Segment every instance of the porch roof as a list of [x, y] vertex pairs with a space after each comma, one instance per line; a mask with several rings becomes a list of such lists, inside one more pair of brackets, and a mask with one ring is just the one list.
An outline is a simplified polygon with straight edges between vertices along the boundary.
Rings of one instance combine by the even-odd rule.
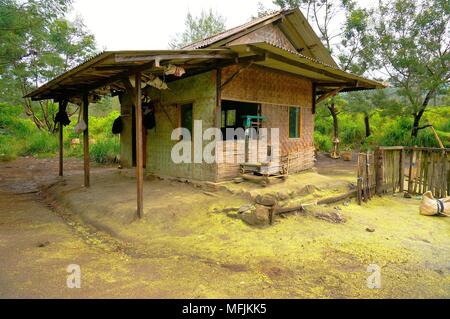
[[[181, 66], [187, 71], [185, 77], [232, 64], [254, 64], [280, 71], [285, 72], [311, 80], [316, 86], [318, 94], [324, 94], [335, 91], [348, 91], [385, 88], [384, 84], [349, 73], [315, 59], [310, 58], [296, 52], [290, 51], [267, 42], [228, 46], [218, 49], [175, 50], [151, 51], [110, 51], [104, 52], [48, 82], [25, 96], [35, 100], [52, 99], [59, 100], [65, 98], [78, 97], [86, 93], [93, 93], [101, 95], [126, 89], [123, 80], [140, 71], [143, 77], [151, 74], [160, 75], [164, 73], [164, 66], [170, 64]], [[169, 82], [179, 78], [172, 76], [166, 76], [165, 80]]]

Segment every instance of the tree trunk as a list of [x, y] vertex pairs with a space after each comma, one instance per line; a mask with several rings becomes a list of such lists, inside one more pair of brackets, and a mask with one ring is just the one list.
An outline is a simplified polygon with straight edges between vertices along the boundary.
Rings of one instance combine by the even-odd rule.
[[411, 136], [413, 137], [411, 138], [416, 138], [418, 134], [419, 128], [419, 124], [421, 119], [424, 112], [424, 110], [423, 109], [418, 112], [413, 114], [414, 118], [414, 121]]
[[370, 123], [370, 119], [368, 114], [364, 114], [365, 131], [365, 134], [366, 138], [371, 136], [371, 130]]
[[422, 104], [422, 106], [419, 112], [413, 113], [414, 120], [411, 134], [412, 138], [416, 138], [418, 134], [418, 131], [427, 127], [429, 127], [429, 125], [422, 127], [418, 126], [420, 125], [420, 121], [428, 105], [431, 98], [435, 91], [435, 89], [431, 89], [427, 94]]
[[328, 108], [332, 117], [333, 121], [333, 126], [334, 138], [338, 138], [339, 136], [339, 130], [338, 115], [339, 113], [336, 108], [335, 105], [334, 100], [329, 107], [328, 105]]

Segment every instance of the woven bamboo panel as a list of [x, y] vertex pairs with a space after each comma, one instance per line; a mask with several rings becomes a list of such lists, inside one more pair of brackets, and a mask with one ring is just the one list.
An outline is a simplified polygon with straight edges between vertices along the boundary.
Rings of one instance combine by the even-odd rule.
[[295, 47], [292, 44], [281, 31], [279, 28], [271, 24], [241, 37], [231, 42], [229, 45], [248, 44], [260, 42], [268, 42], [276, 45], [291, 51], [296, 51]]
[[[307, 107], [312, 107], [312, 85], [311, 81], [295, 77], [285, 73], [270, 71], [269, 69], [257, 66], [252, 66], [244, 70], [223, 88], [222, 93], [222, 99], [227, 99], [279, 105], [295, 105]], [[230, 66], [222, 70], [222, 81], [224, 82], [234, 74], [238, 70], [238, 66]]]
[[304, 107], [301, 108], [301, 127], [300, 138], [294, 139], [289, 138], [289, 107], [285, 106], [270, 105], [262, 104], [262, 115], [266, 117], [266, 121], [262, 123], [264, 128], [279, 128], [280, 152], [282, 156], [298, 153], [307, 150], [314, 149], [314, 142], [313, 138], [314, 126], [314, 117], [310, 108]]

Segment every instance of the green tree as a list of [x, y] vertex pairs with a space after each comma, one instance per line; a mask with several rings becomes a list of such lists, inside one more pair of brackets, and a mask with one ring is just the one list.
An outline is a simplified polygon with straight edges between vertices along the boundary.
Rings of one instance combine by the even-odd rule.
[[55, 128], [54, 123], [55, 105], [49, 101], [34, 102], [28, 99], [21, 98], [35, 88], [85, 60], [96, 52], [94, 37], [88, 32], [80, 19], [71, 22], [64, 17], [71, 7], [71, 0], [30, 0], [26, 1], [12, 0], [0, 0], [0, 62], [1, 73], [0, 78], [0, 95], [2, 101], [12, 104], [23, 104], [25, 113], [32, 118], [34, 122], [39, 129], [53, 132]]
[[393, 1], [381, 1], [373, 17], [373, 27], [371, 31], [373, 42], [372, 48], [374, 59], [373, 68], [384, 72], [392, 85], [397, 88], [397, 93], [402, 99], [403, 115], [412, 116], [414, 121], [411, 133], [412, 138], [416, 138], [419, 131], [430, 125], [420, 126], [423, 115], [426, 111], [432, 97], [438, 92], [448, 87], [450, 76], [450, 3], [446, 0], [395, 0]]
[[172, 49], [179, 49], [189, 44], [203, 39], [221, 32], [226, 29], [225, 22], [225, 17], [213, 12], [211, 8], [209, 11], [202, 11], [199, 17], [195, 17], [190, 13], [187, 14], [185, 21], [185, 30], [181, 33], [178, 34], [170, 40], [169, 47]]

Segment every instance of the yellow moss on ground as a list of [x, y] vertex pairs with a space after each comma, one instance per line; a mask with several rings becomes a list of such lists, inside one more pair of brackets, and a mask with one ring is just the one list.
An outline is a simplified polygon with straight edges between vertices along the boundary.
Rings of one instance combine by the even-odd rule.
[[[450, 226], [448, 218], [426, 217], [418, 214], [419, 200], [388, 196], [376, 198], [360, 207], [353, 202], [349, 206], [338, 205], [347, 222], [343, 224], [332, 224], [301, 212], [278, 220], [273, 226], [257, 228], [246, 225], [241, 220], [228, 217], [225, 213], [213, 213], [215, 208], [237, 207], [250, 202], [237, 193], [233, 195], [226, 191], [221, 191], [212, 196], [206, 194], [200, 189], [184, 184], [165, 181], [145, 181], [145, 217], [141, 222], [133, 219], [135, 209], [134, 182], [112, 173], [111, 175], [93, 176], [92, 187], [89, 191], [80, 190], [64, 191], [72, 188], [76, 181], [66, 178], [66, 184], [57, 186], [52, 189], [64, 205], [98, 227], [138, 247], [134, 252], [143, 260], [150, 260], [159, 275], [146, 281], [163, 294], [180, 297], [216, 298], [227, 297], [290, 298], [311, 297], [327, 298], [340, 297], [362, 298], [401, 297], [450, 297]], [[367, 266], [377, 264], [382, 268], [382, 290], [367, 289]], [[329, 192], [324, 185], [336, 185], [321, 176], [323, 192]], [[127, 275], [126, 267], [112, 270]], [[113, 282], [117, 279], [101, 277], [102, 281]], [[312, 182], [308, 174], [298, 176], [308, 177], [306, 185]], [[374, 228], [375, 232], [368, 232], [365, 228]], [[238, 184], [238, 188], [244, 188], [245, 184]], [[168, 292], [170, 286], [176, 291]]]

